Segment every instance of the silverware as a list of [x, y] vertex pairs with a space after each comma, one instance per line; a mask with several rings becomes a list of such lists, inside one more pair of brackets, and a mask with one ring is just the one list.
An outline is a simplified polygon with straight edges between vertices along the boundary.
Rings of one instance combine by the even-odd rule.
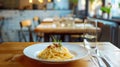
[[105, 63], [103, 61], [100, 57], [96, 55], [93, 55], [91, 56], [95, 58], [97, 63], [98, 63], [99, 67], [106, 67]]
[[106, 55], [100, 52], [101, 56], [102, 56], [103, 60], [106, 60], [104, 61], [108, 67], [119, 67], [115, 65], [117, 64], [114, 64], [112, 60]]
[[[99, 57], [99, 55], [97, 55], [97, 47], [94, 49], [92, 47], [90, 47], [90, 43], [88, 43], [86, 39], [84, 39], [84, 47], [87, 48], [88, 50], [90, 50], [90, 57], [93, 62], [97, 67], [106, 67], [105, 64], [102, 59]], [[97, 62], [95, 63], [95, 62]], [[96, 64], [96, 63], [98, 63]], [[92, 52], [93, 51], [93, 52]]]
[[[89, 51], [90, 49], [90, 53], [91, 57], [95, 59], [98, 64], [99, 67], [110, 67], [109, 63], [107, 63], [107, 61], [103, 58], [102, 57], [100, 54], [99, 49], [97, 47], [93, 47], [95, 48], [94, 50], [91, 46], [90, 48], [90, 43], [88, 43], [86, 39], [84, 39], [84, 43], [85, 49], [86, 47]], [[92, 53], [91, 49], [92, 50], [94, 51]]]
[[111, 63], [109, 62], [107, 58], [106, 59], [104, 55], [103, 54], [103, 52], [102, 54], [100, 50], [97, 50], [97, 55], [101, 58], [104, 63], [105, 63], [106, 67], [113, 67]]
[[97, 67], [98, 67], [98, 63], [95, 61], [94, 57], [90, 56], [88, 57], [90, 57], [90, 61]]
[[107, 67], [111, 67], [110, 63], [104, 58], [102, 57], [100, 58], [103, 60]]

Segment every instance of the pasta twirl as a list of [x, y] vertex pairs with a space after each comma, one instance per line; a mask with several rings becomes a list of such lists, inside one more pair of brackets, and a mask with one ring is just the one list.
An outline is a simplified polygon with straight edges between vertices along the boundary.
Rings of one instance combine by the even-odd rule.
[[74, 57], [75, 56], [71, 54], [67, 48], [63, 46], [59, 46], [59, 44], [54, 44], [50, 45], [41, 52], [38, 54], [38, 58], [40, 58], [50, 60], [63, 60], [70, 59]]

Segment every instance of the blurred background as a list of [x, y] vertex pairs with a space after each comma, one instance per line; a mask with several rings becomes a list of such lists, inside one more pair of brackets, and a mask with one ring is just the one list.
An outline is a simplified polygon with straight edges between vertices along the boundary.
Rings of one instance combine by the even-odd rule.
[[[98, 21], [103, 23], [105, 25], [103, 34], [102, 35], [100, 41], [109, 41], [116, 45], [118, 47], [120, 47], [120, 41], [119, 43], [120, 37], [120, 4], [120, 0], [0, 0], [0, 41], [3, 42], [8, 42], [23, 41], [20, 32], [21, 28], [20, 23], [22, 20], [31, 20], [32, 24], [32, 31], [36, 27], [33, 18], [37, 16], [38, 18], [39, 16], [40, 21], [42, 21], [46, 18], [54, 18], [55, 16], [64, 17], [68, 15], [72, 14], [74, 18], [79, 18], [79, 19], [84, 21], [87, 17], [89, 17], [93, 19], [97, 19]], [[33, 33], [33, 36], [35, 40], [36, 39], [36, 35], [37, 34]], [[28, 34], [27, 32], [26, 34]]]

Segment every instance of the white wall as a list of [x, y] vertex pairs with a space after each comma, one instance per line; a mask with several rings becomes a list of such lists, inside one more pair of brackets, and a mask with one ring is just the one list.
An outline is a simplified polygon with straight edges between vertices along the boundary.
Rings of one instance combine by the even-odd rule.
[[64, 10], [69, 9], [69, 0], [60, 0], [60, 2], [57, 1], [59, 0], [54, 0], [55, 6], [54, 4], [56, 10], [57, 9], [61, 9], [59, 10], [64, 9], [66, 9]]
[[[3, 27], [2, 28], [2, 36], [4, 41], [19, 41], [18, 31], [20, 30], [20, 23], [19, 25], [20, 21], [28, 19], [32, 21], [33, 21], [33, 17], [37, 16], [40, 17], [41, 21], [42, 20], [45, 18], [52, 18], [57, 15], [58, 16], [64, 16], [72, 13], [71, 12], [70, 10], [52, 10], [48, 11], [46, 10], [47, 11], [43, 10], [20, 10], [22, 11], [16, 10], [3, 10], [0, 12], [0, 16], [3, 16], [5, 18]], [[34, 28], [33, 25], [32, 28]], [[34, 21], [33, 24], [34, 26]]]

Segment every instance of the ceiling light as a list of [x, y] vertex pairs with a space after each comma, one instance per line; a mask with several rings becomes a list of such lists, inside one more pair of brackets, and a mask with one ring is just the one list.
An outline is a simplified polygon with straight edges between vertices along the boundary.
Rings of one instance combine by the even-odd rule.
[[29, 0], [29, 3], [32, 3], [32, 0]]
[[43, 3], [43, 0], [37, 0], [41, 3]]
[[57, 0], [59, 2], [62, 0]]
[[48, 0], [48, 2], [51, 2], [51, 0]]

